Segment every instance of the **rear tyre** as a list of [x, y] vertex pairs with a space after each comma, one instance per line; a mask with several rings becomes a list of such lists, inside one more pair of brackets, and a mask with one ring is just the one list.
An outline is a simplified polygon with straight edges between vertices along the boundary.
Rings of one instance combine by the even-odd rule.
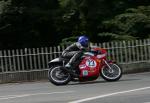
[[55, 85], [64, 85], [68, 84], [71, 79], [71, 77], [69, 73], [63, 71], [61, 68], [64, 68], [60, 66], [54, 66], [50, 68], [48, 72], [48, 78], [51, 83]]
[[104, 80], [109, 81], [115, 81], [119, 80], [122, 76], [122, 70], [120, 66], [116, 64], [112, 63], [109, 64], [111, 68], [111, 71], [107, 65], [103, 66], [101, 70], [101, 75]]

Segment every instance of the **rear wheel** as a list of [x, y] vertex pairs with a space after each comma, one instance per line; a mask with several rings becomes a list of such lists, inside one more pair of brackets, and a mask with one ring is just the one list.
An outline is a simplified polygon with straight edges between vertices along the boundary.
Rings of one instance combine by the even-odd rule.
[[52, 66], [48, 72], [48, 75], [49, 81], [55, 85], [64, 85], [68, 84], [68, 83], [71, 79], [71, 77], [69, 73], [63, 71], [61, 68], [64, 68], [60, 66], [53, 66], [53, 68]]
[[[101, 76], [102, 76], [102, 78], [107, 81], [116, 81], [119, 80], [122, 77], [122, 70], [121, 67], [118, 65], [117, 64], [111, 63], [109, 65], [111, 67], [109, 68], [107, 65], [103, 66], [101, 70]], [[110, 69], [110, 68], [112, 68]]]

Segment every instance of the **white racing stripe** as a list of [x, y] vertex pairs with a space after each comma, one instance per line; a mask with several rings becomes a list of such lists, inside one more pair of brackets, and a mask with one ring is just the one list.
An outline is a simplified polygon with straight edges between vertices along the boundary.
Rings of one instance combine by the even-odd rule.
[[118, 92], [106, 94], [93, 97], [82, 99], [70, 102], [67, 103], [79, 103], [93, 100], [107, 97], [116, 95], [121, 94], [123, 94], [133, 92], [139, 91], [143, 90], [150, 89], [150, 87], [145, 87], [141, 88], [135, 89], [124, 91]]
[[15, 95], [10, 95], [4, 96], [0, 96], [0, 100], [12, 99], [17, 98], [25, 97], [30, 96], [43, 95], [57, 94], [59, 94], [72, 93], [76, 91], [65, 91], [63, 92], [58, 92], [44, 93], [39, 93], [29, 94]]

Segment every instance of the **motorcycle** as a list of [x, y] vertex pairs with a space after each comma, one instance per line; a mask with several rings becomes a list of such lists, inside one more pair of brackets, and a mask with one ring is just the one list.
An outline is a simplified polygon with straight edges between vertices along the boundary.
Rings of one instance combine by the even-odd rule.
[[75, 69], [72, 70], [74, 73], [78, 75], [77, 77], [72, 75], [71, 73], [66, 71], [65, 64], [70, 60], [63, 58], [58, 58], [51, 60], [48, 64], [50, 69], [49, 69], [48, 73], [48, 77], [49, 81], [55, 85], [65, 85], [69, 83], [71, 81], [75, 81], [75, 80], [80, 82], [91, 81], [96, 80], [100, 75], [104, 80], [109, 81], [115, 81], [119, 80], [122, 76], [122, 70], [120, 66], [114, 62], [109, 60], [107, 60], [107, 53], [106, 49], [95, 47], [96, 48], [92, 48], [92, 50], [88, 52], [85, 52], [84, 54], [78, 62], [79, 62]]

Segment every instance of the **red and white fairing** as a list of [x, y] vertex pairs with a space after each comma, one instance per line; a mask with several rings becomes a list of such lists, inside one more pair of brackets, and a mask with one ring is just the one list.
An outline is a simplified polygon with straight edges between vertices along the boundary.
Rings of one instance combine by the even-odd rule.
[[[102, 50], [102, 54], [97, 55], [93, 55], [89, 53], [88, 55], [90, 56], [85, 56], [83, 60], [82, 61], [79, 66], [80, 74], [79, 79], [82, 80], [85, 78], [86, 80], [88, 78], [92, 80], [95, 79], [97, 79], [99, 77], [100, 73], [100, 69], [102, 65], [101, 66], [101, 61], [102, 59], [106, 59], [106, 51], [102, 49], [101, 52]], [[95, 48], [95, 50], [98, 49], [96, 50], [100, 50], [100, 48]]]
[[89, 78], [93, 79], [91, 78], [96, 79], [99, 77], [99, 67], [100, 63], [97, 61], [95, 57], [89, 56], [91, 57], [85, 57], [83, 61], [81, 62], [79, 66], [80, 72], [80, 74], [79, 79], [82, 80], [85, 78], [88, 78], [91, 79]]

